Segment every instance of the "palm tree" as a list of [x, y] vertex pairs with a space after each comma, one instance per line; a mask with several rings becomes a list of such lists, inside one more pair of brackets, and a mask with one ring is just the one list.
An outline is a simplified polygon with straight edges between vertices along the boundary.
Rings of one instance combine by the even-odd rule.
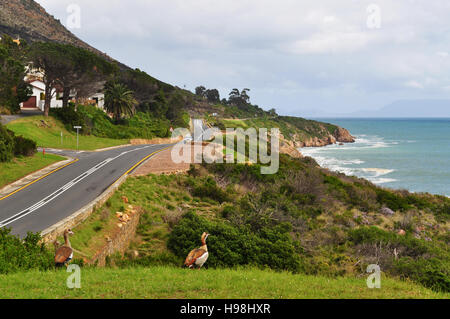
[[135, 112], [135, 107], [138, 102], [135, 99], [131, 90], [130, 90], [124, 85], [120, 83], [112, 83], [107, 85], [105, 95], [105, 105], [106, 111], [113, 114], [113, 117], [116, 123], [120, 120], [123, 115], [128, 116], [132, 116]]

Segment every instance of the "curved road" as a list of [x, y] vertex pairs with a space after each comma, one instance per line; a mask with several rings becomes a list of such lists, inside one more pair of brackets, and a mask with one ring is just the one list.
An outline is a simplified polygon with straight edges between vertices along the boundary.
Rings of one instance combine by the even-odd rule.
[[171, 145], [146, 145], [130, 146], [99, 152], [83, 152], [77, 153], [73, 152], [59, 153], [78, 158], [77, 162], [73, 163], [16, 193], [0, 201], [0, 227], [12, 228], [12, 233], [24, 237], [28, 231], [40, 232], [69, 216], [89, 203], [97, 197], [131, 168], [147, 156], [170, 146]]

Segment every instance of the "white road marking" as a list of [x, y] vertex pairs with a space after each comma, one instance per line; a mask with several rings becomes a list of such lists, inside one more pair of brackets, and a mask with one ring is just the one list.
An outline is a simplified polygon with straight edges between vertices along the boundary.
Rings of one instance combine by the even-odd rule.
[[32, 213], [55, 199], [71, 188], [75, 185], [103, 167], [109, 163], [122, 156], [126, 154], [151, 147], [150, 145], [143, 147], [131, 150], [125, 151], [116, 156], [112, 158], [108, 158], [77, 177], [60, 188], [40, 201], [36, 203], [30, 207], [0, 222], [0, 229]]

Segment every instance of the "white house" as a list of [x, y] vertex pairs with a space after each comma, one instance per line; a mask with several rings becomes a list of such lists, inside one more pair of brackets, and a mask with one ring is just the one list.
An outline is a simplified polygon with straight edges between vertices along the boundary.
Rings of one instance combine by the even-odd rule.
[[[45, 98], [45, 84], [38, 78], [27, 77], [29, 78], [26, 80], [32, 89], [32, 95], [28, 101], [21, 103], [21, 108], [24, 109], [37, 108], [44, 112]], [[52, 92], [52, 97], [50, 107], [53, 108], [61, 108], [63, 104], [62, 97], [63, 97], [63, 93], [61, 89], [54, 89]], [[85, 103], [95, 105], [101, 109], [104, 109], [104, 93], [97, 93], [87, 99], [86, 99]], [[76, 92], [71, 92], [70, 95], [71, 99], [76, 96]]]
[[96, 94], [89, 98], [89, 100], [94, 101], [95, 101], [95, 105], [99, 108], [103, 110], [104, 110], [104, 94], [102, 93], [96, 93]]
[[[37, 79], [27, 81], [32, 89], [32, 95], [28, 101], [21, 103], [21, 108], [26, 109], [33, 108], [37, 108], [44, 112], [45, 96], [45, 85], [42, 81]], [[57, 108], [62, 107], [62, 100], [58, 99], [61, 93], [54, 89], [52, 93], [51, 108]]]

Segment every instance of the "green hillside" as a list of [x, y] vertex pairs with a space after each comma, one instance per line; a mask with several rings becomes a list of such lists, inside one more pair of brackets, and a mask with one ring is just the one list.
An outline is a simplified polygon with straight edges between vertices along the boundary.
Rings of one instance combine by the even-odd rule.
[[[19, 119], [8, 124], [7, 128], [13, 131], [16, 135], [20, 135], [33, 140], [36, 141], [38, 146], [41, 147], [63, 149], [77, 149], [77, 138], [76, 133], [67, 130], [61, 122], [52, 117], [34, 116]], [[79, 150], [92, 150], [127, 144], [129, 143], [129, 140], [123, 139], [102, 138], [94, 136], [83, 135], [79, 134]], [[61, 132], [63, 135], [63, 139], [61, 144]]]

